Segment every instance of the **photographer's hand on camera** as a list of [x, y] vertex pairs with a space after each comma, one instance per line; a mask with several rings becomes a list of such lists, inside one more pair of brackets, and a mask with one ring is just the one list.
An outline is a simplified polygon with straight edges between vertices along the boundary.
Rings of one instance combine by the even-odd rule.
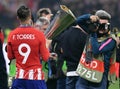
[[91, 33], [95, 33], [97, 30], [99, 26], [99, 17], [95, 15], [91, 15], [90, 17], [90, 21], [88, 21], [89, 25], [88, 23], [89, 35]]
[[92, 23], [99, 21], [99, 17], [95, 15], [91, 15], [90, 18], [91, 22], [94, 22]]

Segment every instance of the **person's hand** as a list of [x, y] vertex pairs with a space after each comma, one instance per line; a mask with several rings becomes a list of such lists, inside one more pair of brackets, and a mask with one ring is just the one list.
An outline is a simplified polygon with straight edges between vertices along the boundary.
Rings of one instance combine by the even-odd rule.
[[95, 15], [91, 15], [90, 18], [91, 22], [97, 22], [99, 19], [99, 17]]
[[57, 60], [58, 55], [55, 53], [50, 53], [50, 59]]

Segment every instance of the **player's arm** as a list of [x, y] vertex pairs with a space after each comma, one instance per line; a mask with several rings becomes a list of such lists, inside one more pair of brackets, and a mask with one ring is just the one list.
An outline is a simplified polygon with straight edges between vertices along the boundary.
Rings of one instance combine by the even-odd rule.
[[45, 34], [41, 34], [40, 38], [41, 36], [40, 40], [41, 38], [40, 49], [40, 53], [43, 60], [46, 61], [49, 59], [50, 55], [48, 48], [46, 46], [46, 39], [44, 35]]
[[11, 60], [15, 58], [15, 57], [13, 53], [11, 41], [11, 36], [9, 34], [8, 38], [7, 47], [7, 55], [10, 61]]

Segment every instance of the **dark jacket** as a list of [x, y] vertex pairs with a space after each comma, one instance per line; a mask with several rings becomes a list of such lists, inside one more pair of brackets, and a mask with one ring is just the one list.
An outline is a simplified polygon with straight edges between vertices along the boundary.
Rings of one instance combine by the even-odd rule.
[[68, 30], [63, 33], [62, 46], [63, 52], [63, 56], [65, 60], [66, 58], [67, 70], [68, 71], [75, 71], [77, 67], [82, 53], [86, 42], [86, 34], [83, 32], [78, 28], [71, 26]]
[[0, 38], [0, 89], [8, 89], [8, 79], [6, 67], [6, 63], [3, 55], [2, 46], [2, 42]]
[[116, 57], [116, 61], [120, 63], [120, 45], [118, 49], [117, 47]]
[[[56, 69], [52, 70], [54, 71], [57, 72], [55, 73], [57, 78], [64, 77], [65, 77], [65, 74], [63, 72], [62, 67], [65, 60], [64, 59], [62, 56], [61, 48], [62, 48], [63, 34], [65, 32], [63, 32], [60, 34], [52, 40], [51, 47], [51, 52], [53, 52], [57, 53], [58, 57], [57, 62], [54, 62], [54, 65], [56, 65]], [[54, 66], [54, 68], [55, 68], [55, 67]]]

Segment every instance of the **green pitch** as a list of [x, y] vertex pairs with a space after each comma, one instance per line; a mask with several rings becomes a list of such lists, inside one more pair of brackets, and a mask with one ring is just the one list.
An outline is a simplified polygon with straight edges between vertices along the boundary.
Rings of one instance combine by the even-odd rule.
[[120, 89], [120, 78], [118, 81], [115, 82], [117, 83], [110, 85], [111, 86], [107, 89]]

